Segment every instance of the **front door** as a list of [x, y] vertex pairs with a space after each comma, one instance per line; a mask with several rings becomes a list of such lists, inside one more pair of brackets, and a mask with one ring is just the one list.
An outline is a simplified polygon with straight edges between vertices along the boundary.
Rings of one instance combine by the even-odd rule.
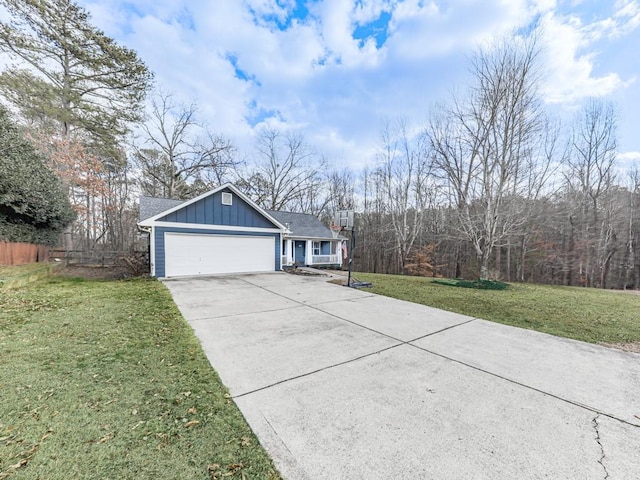
[[304, 241], [295, 241], [294, 244], [295, 244], [294, 251], [294, 261], [296, 264], [300, 264], [304, 265], [305, 263], [305, 258], [306, 242]]

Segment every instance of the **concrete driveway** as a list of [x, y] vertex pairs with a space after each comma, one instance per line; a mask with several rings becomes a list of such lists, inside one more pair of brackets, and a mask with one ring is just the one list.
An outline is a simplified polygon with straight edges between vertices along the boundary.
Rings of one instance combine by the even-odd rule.
[[514, 328], [326, 283], [326, 277], [303, 277], [281, 273], [222, 277], [173, 279], [165, 282], [184, 316], [198, 336], [211, 363], [229, 389], [241, 411], [285, 478], [290, 479], [606, 479], [640, 479], [640, 355]]

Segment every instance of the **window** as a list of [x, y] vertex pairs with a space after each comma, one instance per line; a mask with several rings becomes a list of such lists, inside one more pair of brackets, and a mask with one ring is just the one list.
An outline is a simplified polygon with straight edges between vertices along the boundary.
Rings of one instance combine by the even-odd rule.
[[321, 251], [321, 246], [320, 242], [313, 242], [313, 247], [312, 251], [314, 256], [319, 256]]
[[222, 204], [225, 205], [232, 205], [232, 195], [231, 193], [223, 192], [222, 195]]

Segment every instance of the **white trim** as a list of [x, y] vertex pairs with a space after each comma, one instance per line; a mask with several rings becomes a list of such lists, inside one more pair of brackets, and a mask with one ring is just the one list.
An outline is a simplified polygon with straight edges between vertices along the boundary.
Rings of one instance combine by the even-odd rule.
[[218, 225], [206, 224], [200, 224], [176, 222], [161, 222], [157, 221], [154, 223], [155, 227], [172, 228], [179, 228], [183, 229], [185, 228], [203, 230], [235, 231], [242, 232], [269, 233], [281, 233], [281, 229], [273, 228], [247, 227], [237, 226]]
[[320, 237], [302, 236], [298, 236], [288, 235], [285, 233], [284, 237], [285, 239], [296, 240], [304, 241], [305, 240], [312, 240], [317, 241], [315, 240], [326, 241], [334, 241], [341, 240], [331, 237]]
[[222, 192], [221, 195], [221, 201], [222, 205], [229, 206], [233, 205], [233, 194], [228, 192]]
[[[236, 237], [245, 238], [256, 238], [263, 239], [269, 237], [258, 235], [235, 235], [232, 233], [226, 233], [224, 234], [213, 235], [216, 237], [227, 237], [238, 238]], [[167, 235], [190, 236], [195, 236], [200, 237], [208, 235], [203, 233], [185, 232], [172, 231], [170, 232], [164, 232], [165, 239]]]
[[282, 240], [286, 245], [286, 254], [282, 255], [285, 260], [280, 267], [292, 265], [294, 263], [293, 261], [293, 257], [294, 245], [293, 240], [286, 238], [282, 235]]
[[313, 240], [306, 240], [305, 259], [305, 265], [311, 265], [312, 263], [312, 256], [313, 256], [312, 252]]
[[231, 183], [226, 183], [218, 187], [193, 198], [155, 215], [138, 223], [141, 226], [152, 226], [158, 219], [176, 211], [177, 211], [202, 199], [215, 194], [225, 189], [229, 189], [252, 207], [259, 213], [271, 222], [278, 227], [278, 231], [288, 232], [287, 228], [266, 212]]
[[295, 241], [291, 239], [286, 239], [289, 243], [289, 251], [288, 249], [289, 255], [289, 259], [288, 263], [289, 265], [293, 265], [295, 261], [294, 256]]
[[154, 277], [156, 276], [155, 253], [156, 253], [155, 248], [155, 230], [153, 226], [151, 227], [150, 236], [150, 262], [151, 266], [150, 271], [150, 275]]

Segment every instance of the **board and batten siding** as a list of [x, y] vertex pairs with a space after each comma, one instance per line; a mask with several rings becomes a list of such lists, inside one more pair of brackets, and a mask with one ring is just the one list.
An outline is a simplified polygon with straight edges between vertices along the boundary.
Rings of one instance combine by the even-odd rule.
[[[225, 230], [206, 230], [195, 228], [181, 228], [157, 227], [154, 229], [155, 253], [155, 276], [162, 278], [166, 276], [165, 245], [165, 233], [182, 233], [191, 234], [217, 235], [260, 236], [273, 237], [274, 241], [275, 270], [281, 270], [281, 235], [278, 233], [268, 233]], [[270, 223], [269, 227], [274, 227]]]
[[[235, 226], [257, 228], [277, 228], [273, 223], [238, 196], [229, 189], [225, 189], [210, 196], [204, 198], [198, 201], [158, 219], [158, 221], [196, 224], [212, 225]], [[222, 193], [232, 193], [232, 205], [222, 205]]]

